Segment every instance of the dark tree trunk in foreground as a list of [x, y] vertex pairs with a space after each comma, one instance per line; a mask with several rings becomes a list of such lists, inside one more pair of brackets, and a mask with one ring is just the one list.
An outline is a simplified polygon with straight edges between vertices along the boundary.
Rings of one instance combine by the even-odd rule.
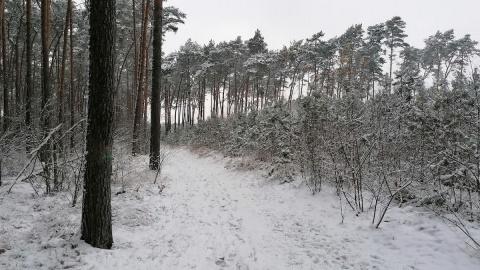
[[[1, 45], [2, 71], [3, 84], [4, 82], [3, 89], [4, 93], [3, 98], [4, 98], [3, 111], [3, 123], [0, 121], [3, 126], [4, 133], [8, 127], [7, 117], [8, 111], [8, 88], [6, 84], [6, 51], [5, 53], [6, 48], [4, 45], [6, 42], [4, 26], [5, 25], [4, 14], [4, 4], [5, 6], [4, 0], [0, 0], [0, 28], [1, 40], [0, 38]], [[2, 161], [0, 158], [0, 187], [2, 184], [2, 177], [1, 179], [2, 171]], [[0, 115], [0, 120], [2, 120], [2, 115]]]
[[111, 184], [114, 108], [114, 83], [115, 17], [116, 9], [115, 0], [90, 0], [90, 43], [89, 47], [90, 53], [89, 88], [88, 111], [88, 121], [86, 149], [86, 168], [84, 180], [84, 193], [82, 217], [82, 226], [81, 239], [97, 248], [110, 249], [113, 244], [111, 214]]
[[160, 97], [161, 87], [161, 49], [162, 41], [161, 43], [162, 35], [162, 8], [163, 0], [154, 0], [154, 18], [153, 41], [153, 65], [152, 88], [151, 113], [151, 125], [150, 148], [150, 170], [159, 170], [160, 146], [160, 135], [161, 131], [160, 120], [160, 111], [161, 101]]

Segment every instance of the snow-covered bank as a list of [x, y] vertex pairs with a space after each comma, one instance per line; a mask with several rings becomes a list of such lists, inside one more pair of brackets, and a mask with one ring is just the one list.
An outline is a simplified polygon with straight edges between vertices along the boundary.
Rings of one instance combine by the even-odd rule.
[[[66, 194], [53, 197], [32, 196], [33, 192], [27, 183], [18, 183], [13, 193], [4, 195], [8, 184], [0, 188], [0, 248], [6, 248], [7, 252], [0, 255], [0, 269], [224, 269], [466, 269], [479, 269], [480, 259], [468, 255], [468, 251], [456, 232], [436, 218], [411, 207], [391, 209], [379, 230], [370, 226], [370, 213], [357, 216], [347, 209], [345, 223], [341, 225], [340, 204], [333, 191], [327, 188], [316, 196], [310, 196], [307, 188], [288, 184], [281, 185], [267, 181], [254, 171], [247, 172], [225, 169], [226, 160], [215, 153], [201, 158], [184, 149], [173, 149], [163, 172], [162, 183], [166, 186], [160, 194], [157, 185], [152, 185], [154, 174], [146, 170], [139, 170], [126, 193], [113, 196], [114, 246], [112, 250], [93, 249], [79, 240], [80, 206], [71, 209]], [[479, 226], [470, 229], [475, 236], [480, 236]], [[145, 156], [136, 161], [145, 167]]]

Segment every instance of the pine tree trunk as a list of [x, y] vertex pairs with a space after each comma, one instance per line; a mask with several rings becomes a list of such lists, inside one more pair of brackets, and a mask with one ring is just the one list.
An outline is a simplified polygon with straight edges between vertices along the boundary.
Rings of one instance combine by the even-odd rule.
[[140, 141], [141, 124], [143, 116], [144, 108], [145, 101], [144, 100], [145, 83], [146, 63], [149, 60], [146, 58], [147, 50], [147, 35], [149, 6], [150, 0], [144, 0], [143, 5], [142, 33], [141, 45], [140, 48], [140, 63], [138, 79], [138, 87], [136, 104], [134, 122], [133, 136], [132, 149], [132, 154], [135, 155], [140, 151]]
[[[128, 92], [132, 94], [133, 95], [130, 96], [135, 97], [135, 92], [138, 82], [138, 52], [136, 24], [136, 13], [135, 0], [132, 0], [132, 7], [133, 27], [133, 35], [134, 55], [134, 69], [133, 84], [132, 89]], [[131, 103], [129, 109], [128, 107], [129, 114], [128, 112], [129, 118], [130, 120], [133, 115], [133, 100], [131, 100]]]
[[154, 0], [154, 18], [153, 41], [153, 64], [152, 87], [151, 112], [151, 125], [150, 148], [150, 170], [159, 170], [160, 148], [160, 135], [161, 131], [160, 120], [160, 112], [161, 100], [160, 96], [161, 88], [161, 50], [162, 42], [161, 44], [162, 34], [162, 8], [163, 0]]
[[0, 29], [1, 35], [2, 60], [3, 80], [3, 126], [4, 133], [8, 129], [9, 123], [9, 99], [7, 71], [7, 63], [6, 40], [6, 34], [5, 9], [5, 0], [0, 0], [0, 21], [1, 25]]
[[[73, 10], [72, 0], [69, 0], [68, 4], [68, 8], [70, 11], [70, 17], [69, 24], [70, 32], [69, 30], [70, 37], [69, 35], [70, 43], [70, 95], [69, 99], [70, 113], [70, 129], [75, 125], [75, 111], [76, 93], [75, 89], [74, 70], [74, 65], [73, 32], [73, 23], [72, 8]], [[70, 147], [72, 150], [75, 146], [75, 133], [71, 131], [70, 143]]]
[[221, 113], [221, 117], [223, 120], [224, 116], [224, 110], [225, 96], [226, 86], [228, 75], [228, 73], [226, 73], [225, 77], [224, 77], [222, 93], [221, 103], [220, 107]]
[[[65, 20], [63, 36], [62, 61], [61, 59], [60, 81], [59, 86], [57, 93], [58, 94], [57, 98], [58, 100], [57, 102], [58, 120], [59, 124], [64, 122], [64, 105], [65, 83], [65, 72], [66, 68], [67, 48], [69, 35], [68, 34], [70, 25], [69, 21], [71, 18], [70, 11], [71, 13], [70, 6], [72, 0], [68, 0], [67, 9]], [[60, 149], [62, 149], [63, 142], [59, 142]], [[60, 130], [60, 137], [62, 136], [62, 132]]]
[[26, 107], [25, 122], [27, 129], [27, 135], [26, 150], [28, 154], [32, 147], [32, 130], [31, 126], [32, 122], [31, 116], [32, 110], [32, 98], [33, 88], [32, 65], [32, 51], [33, 53], [32, 44], [32, 0], [27, 0], [26, 7], [26, 54], [26, 100]]
[[84, 180], [84, 198], [83, 202], [81, 239], [95, 247], [109, 250], [113, 244], [111, 214], [111, 185], [112, 163], [114, 108], [115, 36], [115, 19], [116, 13], [115, 0], [90, 0], [90, 61], [89, 84], [88, 115], [88, 120], [86, 150], [86, 166]]
[[180, 114], [180, 105], [181, 107], [180, 100], [180, 90], [182, 79], [182, 77], [181, 77], [179, 82], [176, 96], [175, 103], [174, 118], [174, 131], [178, 130], [177, 129], [177, 122], [179, 126], [181, 122], [177, 121], [177, 113]]
[[[149, 60], [149, 49], [152, 39], [151, 35], [150, 37], [150, 41], [147, 42], [147, 44], [145, 56], [145, 81], [143, 85], [143, 95], [144, 93], [143, 102], [144, 102], [142, 116], [143, 114], [143, 136], [147, 136], [148, 131], [147, 118], [147, 110], [148, 106], [149, 90], [148, 86], [149, 84], [149, 71], [148, 73], [150, 61]], [[144, 137], [144, 140], [146, 140], [146, 137]]]
[[248, 111], [248, 101], [249, 89], [249, 85], [250, 79], [248, 75], [247, 74], [246, 82], [245, 99], [245, 113], [249, 112]]
[[237, 73], [235, 68], [234, 75], [234, 99], [233, 97], [234, 101], [234, 113], [235, 115], [238, 111], [238, 98], [237, 91], [238, 93], [237, 86]]
[[[20, 56], [19, 41], [20, 33], [20, 29], [18, 29], [17, 36], [16, 36], [14, 48], [15, 52], [14, 56], [15, 74], [15, 81], [14, 79], [15, 87], [15, 106], [12, 107], [12, 111], [11, 116], [15, 116], [20, 113], [21, 109], [21, 102], [22, 104], [21, 97], [21, 73]], [[21, 19], [20, 21], [20, 25], [22, 25]]]
[[[392, 77], [393, 61], [393, 55], [394, 49], [393, 45], [390, 48], [390, 53], [389, 58], [390, 62], [389, 71], [389, 80], [390, 78], [389, 85], [389, 94], [391, 94], [392, 90]], [[393, 43], [393, 41], [391, 42]]]
[[[48, 135], [50, 128], [51, 124], [50, 119], [51, 110], [51, 106], [49, 106], [50, 96], [50, 85], [49, 62], [49, 38], [50, 0], [42, 0], [41, 9], [41, 24], [42, 29], [41, 33], [42, 39], [42, 113], [43, 135], [44, 139]], [[44, 164], [44, 175], [46, 182], [46, 193], [49, 193], [51, 189], [49, 180], [50, 170], [49, 168], [51, 159], [51, 147], [48, 142], [41, 150], [40, 158]]]

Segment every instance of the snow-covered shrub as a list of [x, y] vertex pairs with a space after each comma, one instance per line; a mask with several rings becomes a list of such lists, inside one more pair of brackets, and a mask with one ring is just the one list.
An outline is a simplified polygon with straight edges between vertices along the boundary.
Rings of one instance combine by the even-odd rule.
[[221, 149], [221, 147], [227, 138], [227, 134], [226, 123], [217, 117], [211, 117], [205, 121], [201, 121], [197, 124], [193, 130], [193, 140], [191, 141], [194, 146], [209, 146], [216, 149]]
[[330, 117], [329, 112], [329, 98], [325, 95], [318, 93], [314, 93], [314, 95], [306, 97], [300, 101], [299, 112], [300, 124], [298, 128], [298, 139], [300, 147], [300, 151], [298, 151], [298, 156], [304, 177], [307, 185], [314, 194], [321, 191], [322, 181], [328, 175], [325, 164], [328, 155], [327, 142], [329, 141], [327, 133], [332, 132], [332, 130], [328, 130], [331, 125], [328, 122]]
[[252, 138], [258, 138], [258, 132], [257, 128], [255, 124], [257, 113], [252, 111], [250, 114], [239, 113], [233, 116], [230, 122], [228, 136], [225, 142], [225, 149], [228, 154], [232, 156], [251, 155], [256, 143], [258, 142], [253, 141], [252, 143]]
[[294, 171], [294, 162], [295, 152], [294, 148], [295, 130], [295, 123], [292, 115], [288, 108], [286, 103], [280, 101], [272, 106], [267, 108], [256, 115], [255, 121], [249, 130], [249, 141], [252, 149], [255, 149], [256, 156], [272, 163], [271, 174], [272, 178], [280, 180], [280, 182], [289, 182], [293, 180]]

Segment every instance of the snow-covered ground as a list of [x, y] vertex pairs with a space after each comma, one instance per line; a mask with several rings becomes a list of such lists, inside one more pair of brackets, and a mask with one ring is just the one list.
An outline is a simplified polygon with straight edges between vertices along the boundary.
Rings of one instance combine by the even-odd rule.
[[[200, 157], [184, 149], [172, 149], [160, 183], [166, 187], [160, 192], [158, 185], [152, 185], [154, 174], [146, 169], [146, 157], [137, 157], [138, 171], [131, 175], [125, 194], [113, 195], [114, 245], [112, 250], [94, 249], [79, 240], [81, 206], [69, 207], [69, 194], [63, 193], [53, 196], [36, 196], [28, 183], [18, 183], [10, 194], [4, 194], [13, 179], [7, 179], [7, 185], [0, 187], [0, 249], [5, 248], [6, 252], [0, 255], [0, 269], [257, 269], [463, 269], [480, 269], [480, 258], [473, 256], [462, 240], [462, 235], [422, 209], [409, 207], [390, 209], [379, 230], [371, 226], [371, 211], [357, 216], [347, 209], [344, 224], [341, 223], [340, 204], [333, 191], [326, 188], [319, 194], [311, 196], [307, 188], [297, 183], [279, 185], [260, 176], [260, 172], [228, 169], [230, 160], [212, 153]], [[472, 234], [480, 238], [478, 224], [469, 224]]]

